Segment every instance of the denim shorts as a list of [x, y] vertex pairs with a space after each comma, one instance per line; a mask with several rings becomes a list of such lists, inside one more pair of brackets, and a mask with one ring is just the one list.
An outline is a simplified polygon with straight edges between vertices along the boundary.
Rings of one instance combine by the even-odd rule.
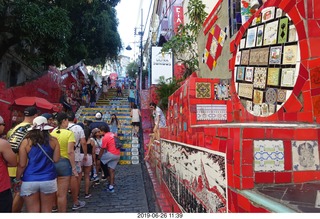
[[60, 160], [56, 163], [55, 164], [57, 175], [58, 177], [63, 176], [71, 176], [72, 174], [72, 169], [69, 159], [65, 158], [60, 158]]
[[57, 191], [57, 181], [55, 178], [54, 180], [44, 181], [38, 181], [26, 182], [22, 182], [20, 194], [20, 196], [29, 196], [37, 192], [42, 192], [40, 193], [48, 194], [53, 193]]

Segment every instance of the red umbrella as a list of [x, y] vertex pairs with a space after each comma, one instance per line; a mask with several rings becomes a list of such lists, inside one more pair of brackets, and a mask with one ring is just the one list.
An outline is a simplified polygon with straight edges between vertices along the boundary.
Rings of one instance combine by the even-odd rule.
[[41, 98], [33, 96], [29, 97], [30, 96], [26, 96], [24, 97], [18, 98], [14, 100], [14, 101], [11, 105], [11, 107], [15, 108], [16, 107], [21, 107], [36, 106], [37, 108], [44, 109], [57, 112], [58, 110], [57, 106], [43, 98]]

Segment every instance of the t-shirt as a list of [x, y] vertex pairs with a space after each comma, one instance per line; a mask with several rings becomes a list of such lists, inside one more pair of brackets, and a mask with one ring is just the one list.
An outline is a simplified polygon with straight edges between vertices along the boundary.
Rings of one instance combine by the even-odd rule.
[[[25, 126], [29, 124], [31, 124], [27, 122], [23, 122], [17, 125], [13, 128], [9, 130], [6, 137], [7, 137], [8, 140], [9, 138], [14, 132], [14, 131], [20, 127]], [[12, 177], [16, 177], [16, 173], [17, 167], [8, 167], [9, 176]], [[17, 155], [17, 160], [18, 158], [18, 153]]]
[[132, 109], [132, 122], [140, 122], [139, 111], [139, 109]]
[[107, 123], [102, 121], [98, 121], [90, 123], [89, 128], [91, 132], [94, 128], [101, 128], [99, 127], [104, 126], [109, 127]]
[[[166, 119], [162, 110], [157, 106], [155, 112], [155, 123], [158, 123], [159, 122], [159, 128], [167, 127], [166, 126]], [[158, 119], [160, 119], [160, 123], [158, 120]]]
[[101, 148], [107, 149], [106, 150], [110, 153], [116, 155], [120, 155], [120, 149], [117, 149], [115, 145], [114, 137], [114, 133], [110, 132], [106, 133], [102, 139], [102, 144]]
[[69, 121], [68, 127], [67, 129], [73, 132], [76, 141], [75, 146], [75, 161], [81, 161], [80, 148], [82, 147], [81, 144], [81, 139], [84, 138], [85, 140], [85, 134], [83, 128], [79, 125], [73, 123]]
[[51, 135], [57, 138], [60, 145], [60, 156], [68, 159], [68, 143], [71, 142], [76, 142], [75, 137], [73, 132], [66, 129], [59, 129], [60, 131], [60, 133], [58, 133], [58, 129], [56, 127], [51, 133]]

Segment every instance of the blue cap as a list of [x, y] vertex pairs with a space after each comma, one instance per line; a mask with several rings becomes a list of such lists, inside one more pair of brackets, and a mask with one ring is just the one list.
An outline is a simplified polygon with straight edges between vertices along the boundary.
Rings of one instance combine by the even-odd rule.
[[54, 117], [53, 116], [53, 115], [49, 113], [44, 113], [41, 115], [47, 119], [47, 120]]

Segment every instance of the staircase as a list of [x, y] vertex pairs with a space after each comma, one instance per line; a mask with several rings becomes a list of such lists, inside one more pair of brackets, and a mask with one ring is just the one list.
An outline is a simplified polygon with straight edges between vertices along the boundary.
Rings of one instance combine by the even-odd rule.
[[119, 164], [123, 165], [136, 164], [140, 164], [139, 157], [139, 148], [140, 146], [138, 137], [133, 137], [131, 122], [130, 111], [130, 105], [128, 101], [128, 90], [123, 90], [123, 97], [116, 97], [116, 89], [109, 89], [106, 100], [100, 96], [97, 102], [95, 107], [85, 108], [87, 107], [82, 106], [77, 110], [76, 116], [79, 122], [83, 122], [85, 119], [95, 121], [95, 114], [99, 111], [103, 113], [103, 120], [109, 124], [111, 119], [111, 114], [116, 114], [122, 126], [118, 129], [118, 135], [124, 146], [121, 148], [121, 152]]

